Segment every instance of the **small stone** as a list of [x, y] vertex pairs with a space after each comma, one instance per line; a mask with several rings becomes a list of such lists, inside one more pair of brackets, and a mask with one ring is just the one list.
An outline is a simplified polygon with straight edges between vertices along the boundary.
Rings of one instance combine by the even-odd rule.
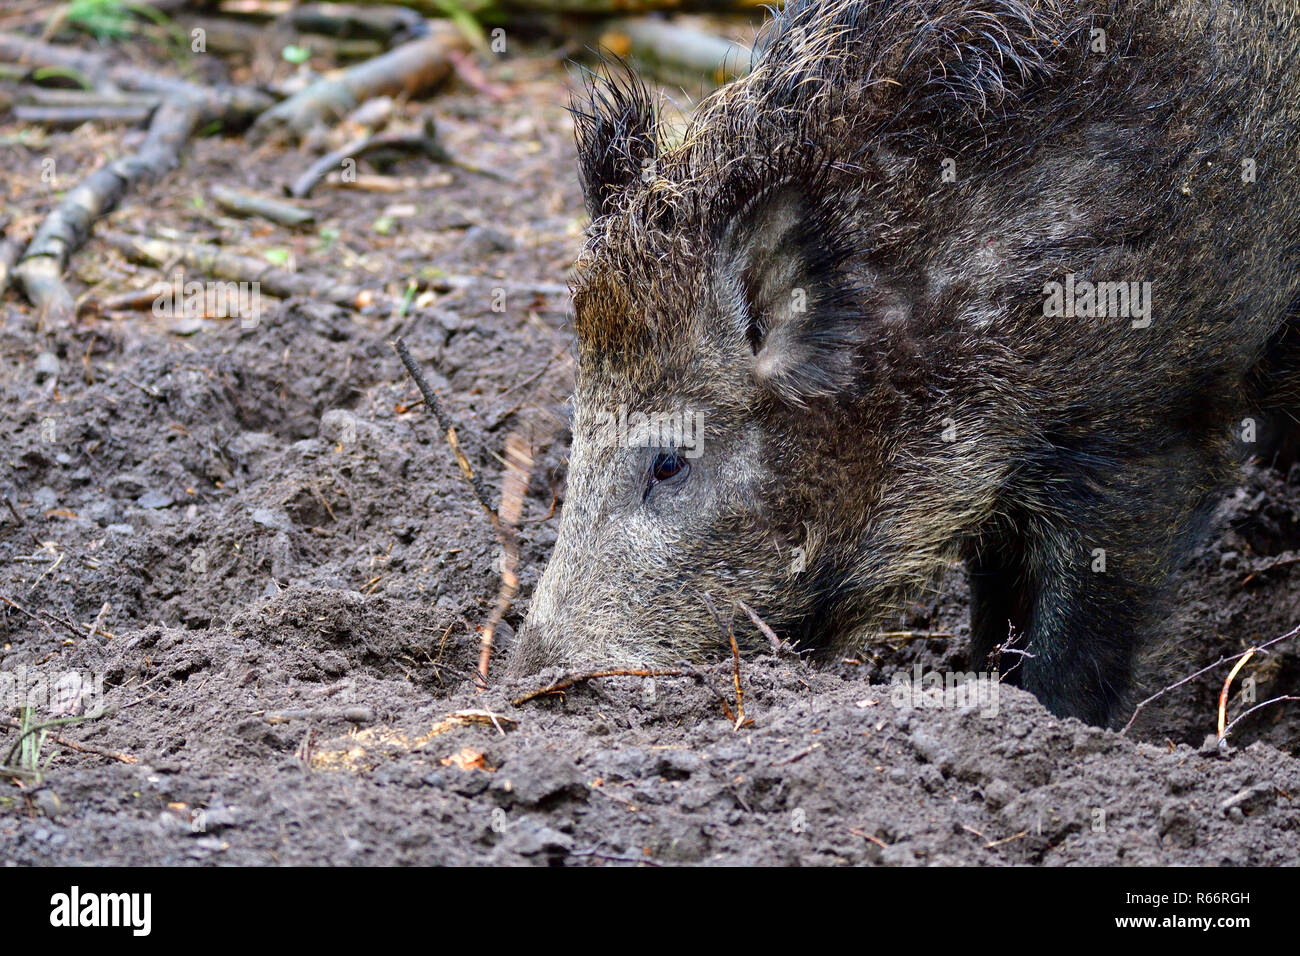
[[509, 251], [515, 248], [516, 243], [513, 237], [503, 231], [490, 227], [475, 225], [466, 231], [465, 236], [460, 245], [459, 251], [463, 254], [470, 256], [480, 256]]
[[49, 378], [57, 377], [61, 367], [61, 363], [56, 355], [47, 351], [39, 353], [33, 364], [36, 380], [39, 382]]
[[356, 417], [352, 412], [342, 409], [331, 409], [322, 415], [319, 434], [326, 440], [346, 445], [354, 443], [357, 439], [357, 422]]
[[251, 511], [251, 517], [254, 523], [282, 531], [287, 531], [291, 529], [292, 525], [286, 513], [278, 509], [258, 508]]

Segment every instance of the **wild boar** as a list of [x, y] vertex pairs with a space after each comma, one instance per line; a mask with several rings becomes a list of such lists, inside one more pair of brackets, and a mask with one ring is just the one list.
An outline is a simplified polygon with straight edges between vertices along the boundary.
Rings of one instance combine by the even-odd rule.
[[973, 596], [971, 659], [981, 663], [1001, 644], [1024, 652], [1001, 660], [1053, 712], [1105, 724], [1125, 699], [1137, 647], [1159, 627], [1173, 577], [1244, 453], [1257, 453], [1267, 414], [1284, 434], [1300, 405], [1300, 20], [1293, 0], [791, 0], [772, 22], [749, 75], [708, 97], [674, 138], [642, 83], [618, 71], [589, 83], [574, 113], [582, 184], [592, 221], [572, 286], [578, 362], [568, 482], [557, 543], [511, 657], [515, 674], [552, 664], [664, 665], [719, 653], [725, 641], [702, 596], [724, 609], [743, 600], [781, 636], [824, 656], [858, 646], [956, 559], [967, 563]]

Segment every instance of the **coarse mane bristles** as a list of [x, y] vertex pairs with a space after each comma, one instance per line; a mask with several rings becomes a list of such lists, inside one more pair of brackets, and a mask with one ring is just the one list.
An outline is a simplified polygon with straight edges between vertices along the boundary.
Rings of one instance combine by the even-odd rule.
[[[769, 24], [757, 46], [752, 72], [706, 99], [692, 117], [680, 142], [666, 149], [659, 143], [657, 105], [646, 87], [625, 71], [587, 79], [587, 102], [573, 106], [582, 179], [593, 222], [577, 272], [574, 292], [580, 306], [588, 286], [618, 274], [629, 296], [640, 298], [662, 288], [664, 263], [683, 274], [714, 246], [720, 229], [757, 196], [778, 183], [793, 182], [814, 195], [835, 188], [842, 197], [862, 187], [862, 167], [883, 144], [918, 146], [942, 136], [947, 145], [973, 133], [986, 139], [1009, 112], [1087, 44], [1091, 19], [1060, 0], [792, 0]], [[611, 314], [579, 307], [578, 339], [609, 343]]]

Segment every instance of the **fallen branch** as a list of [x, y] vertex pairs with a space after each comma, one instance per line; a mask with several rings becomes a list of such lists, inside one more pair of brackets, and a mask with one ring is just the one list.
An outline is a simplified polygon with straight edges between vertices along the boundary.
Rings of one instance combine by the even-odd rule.
[[274, 104], [273, 97], [253, 88], [224, 85], [207, 86], [142, 69], [136, 64], [113, 63], [109, 57], [99, 53], [49, 44], [20, 35], [0, 32], [0, 60], [35, 67], [69, 70], [82, 75], [95, 87], [107, 86], [160, 94], [161, 98], [186, 99], [197, 106], [201, 125], [216, 121], [240, 128]]
[[430, 35], [403, 45], [376, 58], [328, 75], [259, 115], [249, 134], [256, 141], [277, 133], [297, 142], [318, 125], [340, 119], [374, 96], [403, 94], [413, 97], [440, 83], [451, 71], [451, 53], [468, 49], [467, 43], [460, 32], [449, 24], [439, 23]]
[[669, 21], [638, 18], [621, 20], [610, 23], [600, 37], [600, 45], [622, 59], [634, 59], [646, 66], [651, 72], [665, 72], [661, 68], [667, 68], [667, 79], [679, 78], [684, 74], [703, 76], [716, 84], [722, 84], [746, 75], [750, 70], [751, 54], [749, 49], [720, 37]]
[[296, 5], [282, 18], [295, 31], [348, 39], [367, 39], [391, 43], [396, 39], [413, 38], [428, 31], [424, 18], [415, 11], [398, 5], [384, 4], [371, 7], [331, 2]]
[[[496, 12], [598, 15], [625, 15], [658, 12], [728, 13], [755, 11], [765, 6], [765, 0], [457, 0], [457, 6], [469, 14]], [[402, 5], [432, 17], [446, 16], [448, 8], [447, 0], [400, 0]], [[229, 12], [229, 6], [235, 0], [227, 0], [222, 12]], [[391, 3], [395, 0], [373, 0], [377, 3]], [[366, 4], [372, 0], [358, 0]]]
[[111, 716], [116, 711], [110, 709], [93, 712], [89, 714], [57, 718], [28, 726], [24, 729], [19, 724], [20, 732], [1, 764], [8, 766], [13, 765], [13, 759], [18, 752], [23, 740], [35, 733], [42, 732], [50, 728], [100, 719], [105, 716]]
[[210, 188], [211, 194], [220, 207], [237, 215], [248, 217], [259, 217], [287, 227], [297, 227], [313, 222], [316, 213], [284, 201], [230, 188], [220, 184], [213, 184]]
[[48, 622], [52, 621], [62, 626], [75, 638], [79, 640], [87, 636], [93, 637], [95, 632], [110, 640], [114, 640], [114, 635], [102, 630], [97, 619], [93, 629], [89, 635], [83, 634], [82, 629], [72, 622], [64, 618], [45, 611], [34, 613], [27, 610], [5, 595], [0, 594], [0, 601], [8, 605], [18, 611], [26, 617], [42, 625], [53, 634], [53, 630]]
[[156, 108], [162, 101], [163, 97], [155, 93], [73, 89], [60, 89], [40, 87], [31, 87], [21, 90], [22, 100], [36, 105], [73, 107], [78, 106], [130, 106]]
[[68, 192], [40, 226], [15, 270], [15, 276], [27, 297], [44, 318], [56, 325], [68, 324], [74, 316], [75, 305], [61, 277], [70, 256], [85, 242], [94, 221], [113, 209], [128, 189], [138, 184], [159, 178], [178, 163], [180, 149], [199, 123], [200, 111], [189, 99], [168, 99], [155, 111], [146, 140], [138, 152], [105, 164]]
[[[69, 740], [59, 735], [56, 735], [48, 738], [50, 742], [58, 746], [80, 753], [85, 753], [103, 757], [130, 764], [138, 763], [138, 758], [132, 755], [89, 744]], [[9, 724], [11, 729], [22, 730], [22, 725], [17, 721], [10, 719]]]
[[755, 626], [768, 640], [774, 655], [792, 655], [797, 656], [797, 651], [793, 645], [781, 639], [761, 618], [758, 614], [742, 601], [737, 600], [737, 605], [748, 615]]
[[322, 156], [311, 164], [291, 185], [288, 193], [295, 198], [305, 198], [318, 183], [331, 172], [341, 167], [346, 160], [358, 158], [368, 152], [379, 149], [393, 149], [413, 152], [427, 157], [437, 162], [450, 162], [450, 157], [438, 142], [430, 130], [418, 132], [389, 132], [364, 136]]
[[153, 112], [153, 108], [145, 105], [125, 104], [34, 105], [19, 104], [12, 108], [13, 119], [19, 122], [43, 125], [59, 129], [72, 129], [88, 122], [108, 124], [139, 125], [147, 121]]
[[322, 299], [353, 308], [358, 307], [358, 298], [375, 295], [364, 288], [334, 282], [320, 275], [298, 273], [274, 266], [259, 258], [237, 253], [223, 247], [196, 243], [180, 243], [115, 232], [104, 232], [100, 238], [134, 261], [159, 267], [176, 263], [217, 278], [258, 284], [259, 292], [282, 298], [294, 296]]
[[502, 549], [500, 572], [502, 581], [491, 616], [481, 632], [479, 661], [475, 679], [480, 691], [485, 689], [495, 633], [509, 610], [518, 587], [517, 569], [518, 561], [517, 530], [532, 469], [531, 452], [521, 435], [513, 432], [506, 440], [506, 470], [503, 480], [501, 506], [495, 510], [491, 505], [489, 488], [474, 471], [459, 444], [456, 428], [447, 415], [435, 392], [429, 387], [419, 367], [400, 338], [391, 343], [423, 397], [426, 407], [432, 409], [465, 479], [490, 520]]

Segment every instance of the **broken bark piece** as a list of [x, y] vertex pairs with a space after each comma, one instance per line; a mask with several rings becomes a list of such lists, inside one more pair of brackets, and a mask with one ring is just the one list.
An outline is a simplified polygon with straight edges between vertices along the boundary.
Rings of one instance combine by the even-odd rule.
[[328, 75], [260, 115], [249, 132], [251, 137], [258, 141], [275, 133], [297, 142], [319, 125], [340, 120], [366, 100], [376, 96], [403, 94], [414, 97], [439, 84], [451, 71], [451, 53], [469, 49], [460, 31], [448, 24], [436, 24], [430, 36], [402, 45], [379, 57]]
[[233, 189], [220, 184], [213, 184], [209, 189], [214, 200], [225, 210], [244, 217], [259, 217], [290, 228], [298, 227], [314, 221], [316, 215], [312, 211], [284, 201], [240, 190]]
[[62, 275], [71, 254], [84, 243], [95, 220], [114, 208], [126, 191], [139, 183], [159, 178], [177, 164], [180, 150], [199, 122], [199, 107], [187, 98], [166, 101], [155, 111], [146, 140], [137, 153], [114, 160], [100, 167], [69, 191], [42, 223], [14, 271], [15, 277], [29, 300], [39, 311], [42, 319], [56, 325], [66, 324], [74, 318], [73, 301], [62, 281]]

